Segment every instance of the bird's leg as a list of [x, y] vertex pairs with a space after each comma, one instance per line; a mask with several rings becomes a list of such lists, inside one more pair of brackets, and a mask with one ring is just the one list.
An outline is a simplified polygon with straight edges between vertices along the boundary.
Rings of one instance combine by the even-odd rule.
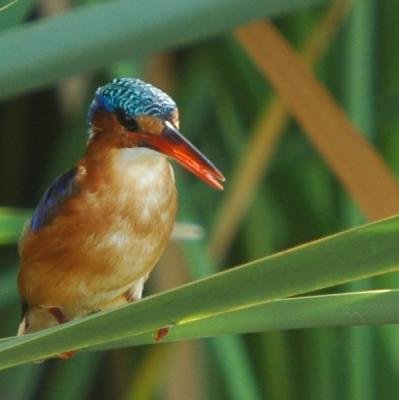
[[[48, 307], [48, 312], [56, 319], [59, 324], [62, 324], [69, 321], [66, 317], [62, 310], [58, 307], [52, 306], [54, 307]], [[72, 350], [70, 351], [62, 352], [57, 356], [61, 359], [66, 360], [71, 358], [75, 355], [76, 351]]]
[[148, 273], [135, 281], [128, 291], [126, 291], [123, 295], [127, 302], [129, 303], [140, 300], [142, 297], [143, 288], [144, 284], [148, 277]]

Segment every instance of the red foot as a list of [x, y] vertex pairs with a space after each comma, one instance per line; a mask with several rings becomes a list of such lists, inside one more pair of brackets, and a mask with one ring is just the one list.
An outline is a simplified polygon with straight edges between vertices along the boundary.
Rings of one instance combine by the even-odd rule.
[[58, 354], [58, 358], [62, 359], [63, 360], [67, 360], [73, 357], [76, 353], [77, 352], [72, 350], [70, 351], [69, 351]]
[[170, 328], [171, 327], [163, 327], [156, 331], [154, 336], [154, 340], [157, 342], [161, 340], [166, 336], [168, 335]]
[[47, 310], [57, 321], [60, 324], [67, 322], [68, 320], [63, 313], [59, 307], [49, 307]]

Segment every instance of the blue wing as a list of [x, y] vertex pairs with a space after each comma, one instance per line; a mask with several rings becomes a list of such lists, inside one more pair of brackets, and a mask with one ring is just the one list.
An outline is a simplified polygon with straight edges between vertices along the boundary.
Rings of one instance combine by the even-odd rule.
[[39, 203], [31, 219], [30, 226], [33, 232], [37, 231], [41, 228], [49, 223], [57, 214], [64, 203], [70, 198], [79, 192], [79, 187], [76, 177], [77, 168], [74, 167], [57, 178], [44, 194]]

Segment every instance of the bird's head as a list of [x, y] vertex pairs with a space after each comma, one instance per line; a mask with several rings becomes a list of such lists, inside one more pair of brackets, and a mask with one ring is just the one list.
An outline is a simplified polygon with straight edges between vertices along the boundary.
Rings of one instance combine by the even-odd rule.
[[89, 109], [90, 141], [95, 141], [99, 138], [103, 138], [114, 147], [123, 148], [129, 148], [142, 147], [151, 149], [177, 160], [181, 165], [214, 188], [222, 190], [224, 178], [220, 171], [178, 131], [179, 123], [178, 112], [175, 102], [165, 93], [153, 86], [138, 79], [124, 78], [118, 78], [97, 89], [95, 97]]

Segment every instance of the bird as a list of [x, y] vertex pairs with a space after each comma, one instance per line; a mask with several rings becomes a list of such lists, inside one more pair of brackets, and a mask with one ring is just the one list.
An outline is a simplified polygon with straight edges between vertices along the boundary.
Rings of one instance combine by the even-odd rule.
[[[169, 161], [173, 159], [215, 189], [222, 190], [225, 179], [222, 173], [192, 144], [180, 133], [178, 108], [170, 96], [154, 86], [139, 79], [131, 78], [116, 78], [97, 89], [88, 110], [88, 136], [86, 150], [74, 166], [56, 179], [45, 192], [22, 233], [19, 244], [20, 262], [18, 285], [22, 310], [18, 336], [34, 332], [89, 315], [98, 311], [107, 310], [138, 300], [142, 297], [143, 285], [168, 244], [175, 221], [177, 206], [177, 194], [173, 169]], [[67, 352], [60, 358], [69, 358]]]

